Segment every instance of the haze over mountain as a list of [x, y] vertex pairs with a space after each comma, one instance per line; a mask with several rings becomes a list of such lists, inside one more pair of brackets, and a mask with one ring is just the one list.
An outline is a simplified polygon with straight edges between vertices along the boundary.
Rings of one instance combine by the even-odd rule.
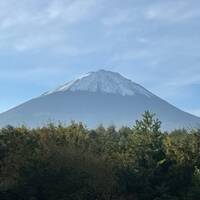
[[118, 127], [125, 125], [132, 126], [135, 120], [141, 117], [141, 115], [146, 109], [156, 114], [156, 115], [162, 122], [163, 129], [168, 130], [179, 128], [197, 128], [200, 124], [200, 118], [196, 117], [177, 108], [153, 94], [141, 86], [129, 80], [117, 73], [109, 71], [102, 70], [89, 73], [81, 77], [56, 88], [56, 89], [49, 91], [38, 97], [31, 100], [8, 111], [0, 114], [0, 127], [10, 124], [15, 126], [24, 124], [31, 127], [36, 127], [44, 124], [48, 122], [59, 122], [68, 123], [73, 120], [83, 122], [89, 127], [95, 127], [101, 124], [106, 125], [104, 126], [115, 125]]

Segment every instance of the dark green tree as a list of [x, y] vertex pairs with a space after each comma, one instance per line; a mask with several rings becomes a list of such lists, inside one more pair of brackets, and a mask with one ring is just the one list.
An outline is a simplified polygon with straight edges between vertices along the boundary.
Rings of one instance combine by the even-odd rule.
[[135, 131], [139, 133], [150, 133], [148, 132], [155, 134], [160, 134], [161, 123], [162, 122], [157, 119], [155, 119], [155, 114], [150, 113], [149, 111], [145, 111], [143, 115], [142, 113], [142, 120], [136, 120], [135, 124], [133, 128], [134, 130]]

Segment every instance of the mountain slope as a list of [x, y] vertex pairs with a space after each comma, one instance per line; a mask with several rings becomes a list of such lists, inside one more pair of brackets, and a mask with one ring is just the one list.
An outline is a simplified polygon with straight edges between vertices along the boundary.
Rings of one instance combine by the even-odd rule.
[[131, 126], [136, 119], [140, 118], [141, 114], [146, 110], [156, 113], [157, 117], [163, 122], [163, 129], [168, 130], [185, 127], [185, 128], [196, 127], [200, 124], [200, 118], [191, 115], [182, 111], [156, 96], [141, 86], [123, 77], [120, 74], [101, 70], [97, 72], [93, 72], [61, 86], [23, 104], [0, 115], [0, 126], [4, 126], [8, 124], [15, 125], [24, 124], [33, 127], [42, 125], [49, 121], [54, 122], [64, 122], [68, 123], [72, 120], [81, 121], [85, 123], [90, 127], [95, 127], [102, 123], [106, 125], [106, 126], [114, 124], [118, 127], [124, 125]]

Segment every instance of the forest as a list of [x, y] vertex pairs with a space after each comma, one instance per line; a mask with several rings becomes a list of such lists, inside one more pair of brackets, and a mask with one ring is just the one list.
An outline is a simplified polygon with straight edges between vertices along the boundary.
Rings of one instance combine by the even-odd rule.
[[88, 129], [84, 124], [73, 122], [67, 126], [61, 124], [55, 125], [51, 123], [39, 128], [15, 127], [9, 126], [0, 129], [0, 199], [3, 200], [198, 200], [200, 197], [200, 130], [196, 129], [181, 129], [168, 132], [163, 132], [161, 128], [162, 124], [156, 116], [148, 111], [146, 111], [141, 119], [134, 122], [132, 127], [122, 127], [118, 129], [112, 126], [106, 128], [102, 125], [95, 129]]

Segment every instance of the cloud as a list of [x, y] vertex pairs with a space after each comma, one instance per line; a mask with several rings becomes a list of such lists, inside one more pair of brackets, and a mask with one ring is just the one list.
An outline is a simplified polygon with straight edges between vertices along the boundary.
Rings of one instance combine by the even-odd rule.
[[[190, 1], [184, 0], [179, 0], [175, 1], [169, 0], [170, 1], [165, 1], [153, 4], [148, 7], [145, 12], [146, 18], [152, 20], [163, 20], [171, 22], [179, 22], [196, 18], [200, 16], [200, 12], [198, 8], [193, 7], [192, 3]], [[195, 3], [195, 1], [192, 2]]]
[[106, 27], [110, 27], [122, 25], [129, 23], [133, 20], [133, 17], [129, 10], [128, 11], [126, 10], [117, 10], [109, 16], [103, 18], [102, 21], [103, 25], [108, 26]]
[[73, 24], [84, 20], [91, 16], [89, 15], [96, 4], [96, 1], [94, 0], [89, 0], [85, 1], [79, 0], [74, 0], [76, 1], [71, 1], [69, 4], [69, 1], [55, 1], [51, 2], [48, 8], [47, 7], [48, 18], [52, 20], [53, 19], [60, 19], [64, 20], [65, 23]]
[[[188, 73], [188, 74], [184, 76], [184, 75], [179, 76], [178, 75], [176, 79], [168, 83], [169, 86], [175, 86], [177, 87], [182, 86], [186, 86], [196, 84], [200, 84], [200, 74], [195, 74], [195, 72], [191, 73], [192, 72]], [[197, 73], [200, 73], [200, 69], [199, 72]]]
[[151, 52], [148, 51], [150, 50], [145, 49], [141, 48], [143, 49], [133, 49], [131, 50], [130, 48], [130, 50], [123, 53], [116, 54], [112, 57], [112, 61], [116, 62], [121, 61], [132, 61], [139, 60], [144, 58], [146, 59], [153, 56]]
[[[19, 2], [12, 0], [8, 0], [4, 0], [0, 3], [0, 7], [2, 11], [0, 16], [1, 22], [1, 28], [3, 29], [11, 27], [18, 26], [29, 25], [35, 25], [37, 26], [57, 23], [66, 25], [67, 24], [73, 24], [78, 23], [85, 20], [89, 18], [92, 10], [96, 4], [96, 0], [89, 0], [85, 1], [77, 0], [50, 0], [48, 1], [44, 0], [44, 4], [37, 0], [36, 1], [32, 0], [28, 1], [23, 0]], [[9, 11], [9, 15], [7, 15], [8, 13]]]
[[19, 67], [17, 71], [19, 72], [17, 73], [16, 74], [15, 68], [10, 67], [12, 68], [1, 69], [0, 79], [5, 81], [7, 80], [11, 81], [24, 82], [28, 81], [31, 82], [36, 80], [40, 80], [41, 77], [47, 77], [54, 76], [59, 73], [61, 73], [63, 69], [60, 67], [38, 67], [34, 66], [36, 67], [27, 68], [23, 67], [21, 68]]
[[98, 5], [97, 1], [93, 0], [81, 1], [83, 0], [52, 0], [41, 2], [37, 0], [33, 0], [27, 1], [23, 0], [19, 2], [15, 0], [2, 0], [0, 4], [1, 13], [0, 14], [0, 41], [2, 41], [0, 45], [0, 49], [6, 49], [10, 50], [23, 51], [46, 48], [53, 49], [64, 50], [63, 41], [67, 47], [72, 46], [72, 51], [76, 48], [80, 48], [72, 45], [69, 40], [73, 35], [73, 33], [69, 33], [72, 27], [91, 19], [91, 17], [97, 13], [93, 12], [94, 7]]

